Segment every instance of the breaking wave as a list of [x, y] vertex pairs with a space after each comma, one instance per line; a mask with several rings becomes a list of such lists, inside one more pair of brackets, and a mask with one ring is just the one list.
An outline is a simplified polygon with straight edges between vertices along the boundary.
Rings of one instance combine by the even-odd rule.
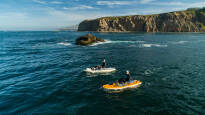
[[56, 44], [60, 45], [69, 46], [73, 44], [66, 42], [61, 42]]
[[169, 45], [165, 45], [155, 44], [140, 44], [140, 46], [141, 48], [146, 47], [167, 47]]
[[171, 42], [174, 44], [183, 44], [189, 42], [187, 41], [179, 41], [175, 42]]
[[98, 42], [91, 45], [89, 46], [95, 46], [105, 44], [111, 44], [124, 43], [130, 43], [134, 44], [139, 43], [144, 43], [146, 41], [115, 41], [105, 40], [105, 42]]

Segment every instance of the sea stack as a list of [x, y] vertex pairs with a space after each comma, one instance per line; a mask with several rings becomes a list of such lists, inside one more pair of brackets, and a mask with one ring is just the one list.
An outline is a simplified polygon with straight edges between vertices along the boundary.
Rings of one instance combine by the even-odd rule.
[[77, 37], [76, 44], [77, 45], [92, 45], [94, 43], [100, 42], [104, 42], [104, 40], [100, 38], [98, 38], [91, 34], [87, 34], [87, 35], [82, 36], [78, 38]]

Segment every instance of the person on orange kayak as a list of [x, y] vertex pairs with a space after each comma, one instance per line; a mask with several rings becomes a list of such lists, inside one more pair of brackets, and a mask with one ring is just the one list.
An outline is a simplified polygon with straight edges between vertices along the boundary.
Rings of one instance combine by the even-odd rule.
[[125, 84], [126, 83], [126, 79], [124, 78], [122, 78], [117, 81], [119, 84]]
[[122, 85], [120, 84], [125, 85], [125, 83], [129, 83], [130, 81], [131, 75], [130, 77], [130, 73], [127, 69], [126, 74], [126, 78], [122, 78], [117, 81], [116, 84], [119, 84]]
[[125, 80], [127, 82], [129, 82], [131, 77], [130, 74], [130, 73], [127, 69], [126, 73], [126, 77], [127, 76]]
[[105, 68], [106, 64], [106, 60], [104, 59], [101, 67], [104, 68]]

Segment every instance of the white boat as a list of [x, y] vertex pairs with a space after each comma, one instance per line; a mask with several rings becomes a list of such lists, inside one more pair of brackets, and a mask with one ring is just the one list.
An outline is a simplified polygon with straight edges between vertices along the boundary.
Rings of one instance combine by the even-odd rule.
[[114, 68], [107, 68], [95, 69], [87, 68], [86, 67], [85, 72], [92, 73], [107, 73], [116, 71], [116, 69]]

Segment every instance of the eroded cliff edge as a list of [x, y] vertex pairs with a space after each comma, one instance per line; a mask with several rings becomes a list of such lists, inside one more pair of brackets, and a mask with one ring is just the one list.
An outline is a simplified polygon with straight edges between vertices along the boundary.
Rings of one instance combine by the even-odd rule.
[[201, 9], [197, 9], [196, 8], [192, 9], [189, 9], [185, 11], [180, 11], [151, 15], [136, 15], [128, 16], [108, 17], [104, 17], [92, 20], [86, 20], [80, 23], [78, 29], [78, 31], [86, 31], [107, 32], [205, 32], [205, 8]]

